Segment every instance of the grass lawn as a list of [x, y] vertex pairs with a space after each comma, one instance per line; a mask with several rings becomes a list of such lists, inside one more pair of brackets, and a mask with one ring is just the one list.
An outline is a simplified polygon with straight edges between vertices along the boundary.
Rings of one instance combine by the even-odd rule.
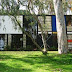
[[27, 52], [23, 51], [0, 51], [0, 72], [72, 72], [72, 54], [66, 54], [60, 55], [55, 51], [49, 51], [47, 55], [48, 56], [44, 56], [41, 52], [37, 51], [28, 51], [30, 52], [26, 51]]

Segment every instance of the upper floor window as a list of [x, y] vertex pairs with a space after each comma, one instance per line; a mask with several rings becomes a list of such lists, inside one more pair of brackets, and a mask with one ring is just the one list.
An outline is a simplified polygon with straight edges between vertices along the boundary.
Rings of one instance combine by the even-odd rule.
[[[43, 17], [42, 16], [38, 16], [38, 18], [43, 28], [43, 31], [52, 31], [51, 20], [51, 16], [47, 16]], [[38, 27], [38, 31], [41, 31], [39, 25]]]
[[67, 31], [72, 31], [72, 16], [66, 16], [66, 21]]

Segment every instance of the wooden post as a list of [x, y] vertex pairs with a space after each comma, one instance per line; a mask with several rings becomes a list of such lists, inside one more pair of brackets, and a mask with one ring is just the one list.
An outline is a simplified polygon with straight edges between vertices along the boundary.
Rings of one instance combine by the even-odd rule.
[[23, 48], [26, 48], [26, 36], [27, 35], [23, 34]]
[[5, 36], [4, 47], [7, 45], [7, 34], [5, 34]]
[[8, 45], [11, 46], [11, 34], [9, 34], [8, 37]]

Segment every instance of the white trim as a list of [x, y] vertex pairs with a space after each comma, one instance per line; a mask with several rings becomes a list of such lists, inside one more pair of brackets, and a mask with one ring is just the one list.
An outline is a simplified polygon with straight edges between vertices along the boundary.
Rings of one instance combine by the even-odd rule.
[[72, 34], [72, 32], [67, 32], [67, 34]]
[[[48, 34], [52, 34], [52, 32], [48, 32]], [[38, 34], [41, 34], [41, 32], [38, 32]]]

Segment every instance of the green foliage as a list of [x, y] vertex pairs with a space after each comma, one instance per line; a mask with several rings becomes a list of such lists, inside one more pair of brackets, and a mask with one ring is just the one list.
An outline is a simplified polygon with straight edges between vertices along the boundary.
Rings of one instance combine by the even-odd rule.
[[20, 47], [20, 48], [15, 47], [14, 45], [13, 49], [11, 46], [7, 45], [4, 47], [5, 52], [6, 51], [23, 51], [27, 48]]
[[23, 51], [27, 48], [22, 47], [20, 47], [18, 51]]
[[33, 49], [34, 48], [30, 45], [27, 45], [26, 50], [28, 51], [32, 51]]
[[18, 47], [14, 47], [9, 51], [24, 51], [24, 48], [23, 47], [17, 48]]
[[[36, 6], [37, 9], [38, 9], [38, 13], [41, 12], [41, 14], [45, 14], [44, 10], [47, 10], [48, 11], [47, 14], [49, 14], [49, 10], [52, 10], [50, 11], [51, 13], [54, 14], [54, 6], [53, 6], [53, 1], [52, 0], [19, 0], [19, 3], [18, 4], [14, 0], [1, 0], [1, 7], [3, 8], [1, 10], [0, 12], [1, 14], [9, 14], [9, 13], [13, 15], [17, 15], [17, 14], [19, 15], [22, 14], [22, 15], [26, 15], [27, 14], [27, 15], [30, 15], [31, 12], [29, 11], [32, 10], [32, 12], [34, 12], [33, 14], [35, 14], [34, 10]], [[67, 8], [68, 8], [68, 2], [65, 1], [65, 0], [62, 0], [62, 2], [63, 4], [62, 5], [63, 5], [63, 9], [65, 13], [67, 11]], [[21, 4], [22, 6], [26, 6], [27, 8], [26, 12], [25, 11], [23, 12], [19, 10]], [[29, 2], [31, 3], [31, 6], [30, 5]], [[4, 10], [6, 8], [7, 10]], [[48, 9], [48, 8], [50, 8]], [[28, 5], [29, 4], [29, 5]], [[29, 6], [30, 6], [30, 7]], [[28, 8], [29, 7], [29, 8]]]
[[7, 45], [4, 47], [5, 52], [6, 51], [10, 51], [11, 50], [11, 46]]
[[72, 48], [68, 50], [70, 51], [67, 53], [72, 53]]
[[52, 51], [58, 51], [58, 47], [57, 49], [55, 46], [52, 47], [47, 50]]
[[68, 6], [68, 2], [62, 2], [63, 6], [64, 13], [65, 11], [66, 13]]
[[43, 55], [41, 52], [37, 51], [0, 51], [0, 72], [72, 72], [72, 54], [64, 54], [60, 55], [55, 51], [49, 51], [47, 55], [48, 56]]

